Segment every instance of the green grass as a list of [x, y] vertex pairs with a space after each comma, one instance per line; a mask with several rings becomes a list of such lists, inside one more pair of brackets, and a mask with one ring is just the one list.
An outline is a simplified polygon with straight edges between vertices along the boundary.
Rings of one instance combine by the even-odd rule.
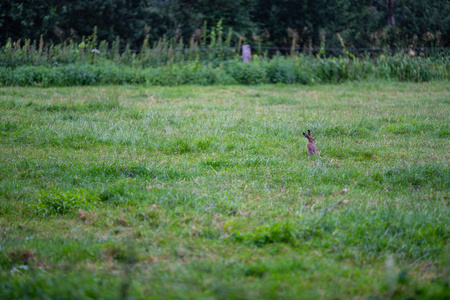
[[[450, 72], [450, 61], [448, 56], [422, 57], [414, 57], [400, 53], [392, 56], [381, 56], [376, 59], [366, 57], [350, 59], [349, 57], [321, 58], [303, 55], [295, 57], [284, 57], [278, 56], [271, 59], [254, 56], [252, 63], [243, 63], [239, 57], [225, 61], [220, 60], [205, 62], [195, 61], [187, 61], [171, 62], [150, 68], [144, 63], [138, 62], [130, 64], [107, 60], [88, 63], [81, 59], [68, 64], [55, 65], [56, 61], [52, 60], [51, 66], [35, 65], [26, 64], [15, 67], [10, 66], [0, 67], [0, 86], [24, 86], [47, 87], [120, 85], [131, 84], [143, 84], [150, 86], [207, 85], [231, 85], [286, 84], [302, 84], [306, 85], [323, 84], [334, 84], [355, 81], [388, 80], [407, 82], [424, 82], [448, 80]], [[295, 100], [284, 97], [266, 97], [267, 104], [295, 104]], [[68, 106], [56, 107], [50, 106], [49, 109], [67, 110]]]
[[[83, 299], [134, 299], [163, 298], [248, 299], [252, 298], [359, 299], [449, 299], [450, 238], [449, 181], [450, 88], [447, 82], [418, 83], [352, 82], [339, 85], [293, 86], [282, 85], [201, 87], [197, 86], [168, 87], [124, 86], [61, 88], [0, 88], [0, 299], [34, 298]], [[320, 157], [308, 158], [302, 133], [310, 128], [321, 153]]]

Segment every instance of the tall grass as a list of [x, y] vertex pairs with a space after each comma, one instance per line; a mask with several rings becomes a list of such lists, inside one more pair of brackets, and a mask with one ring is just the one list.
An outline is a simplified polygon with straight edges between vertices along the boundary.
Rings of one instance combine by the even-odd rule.
[[207, 38], [202, 41], [194, 37], [186, 44], [182, 39], [176, 40], [175, 38], [167, 39], [165, 35], [151, 46], [147, 35], [140, 49], [130, 49], [129, 45], [120, 44], [119, 36], [111, 45], [105, 41], [98, 42], [95, 28], [93, 35], [82, 39], [80, 44], [71, 39], [57, 45], [45, 45], [42, 35], [39, 42], [27, 39], [23, 41], [13, 41], [9, 39], [0, 52], [0, 65], [11, 67], [26, 65], [36, 65], [57, 66], [63, 64], [102, 64], [106, 61], [112, 61], [118, 65], [137, 66], [142, 67], [157, 66], [177, 63], [206, 61], [213, 62], [219, 62], [233, 58], [237, 52], [237, 47], [231, 47], [232, 29], [224, 36], [221, 22], [212, 28]]
[[64, 86], [114, 84], [142, 84], [171, 86], [186, 84], [212, 85], [281, 83], [292, 84], [337, 83], [349, 81], [376, 79], [421, 82], [435, 80], [449, 80], [450, 66], [448, 57], [433, 58], [420, 58], [399, 54], [391, 57], [383, 56], [375, 60], [371, 60], [367, 58], [318, 58], [302, 55], [294, 58], [281, 56], [268, 60], [254, 59], [252, 63], [244, 63], [237, 59], [219, 63], [183, 62], [148, 68], [141, 66], [119, 65], [111, 61], [102, 60], [94, 64], [82, 63], [74, 63], [57, 66], [34, 66], [30, 65], [15, 67], [0, 67], [0, 84], [6, 86]]
[[165, 85], [196, 84], [206, 85], [223, 84], [298, 83], [303, 84], [326, 83], [338, 83], [350, 80], [382, 79], [419, 82], [435, 80], [448, 80], [450, 72], [450, 61], [447, 55], [437, 53], [430, 57], [412, 55], [401, 51], [392, 55], [383, 54], [373, 57], [366, 55], [356, 57], [348, 51], [342, 41], [342, 52], [339, 57], [326, 56], [324, 40], [317, 56], [296, 52], [294, 47], [288, 56], [262, 54], [258, 47], [251, 63], [242, 63], [239, 55], [240, 39], [236, 48], [232, 46], [232, 29], [224, 34], [221, 21], [205, 35], [194, 37], [187, 43], [181, 40], [162, 38], [151, 46], [147, 36], [140, 49], [130, 49], [129, 45], [122, 45], [118, 37], [110, 46], [106, 41], [98, 41], [95, 28], [93, 35], [83, 39], [79, 44], [70, 39], [59, 45], [45, 45], [42, 35], [39, 42], [27, 40], [9, 41], [0, 51], [0, 85], [9, 86], [61, 86], [111, 84], [136, 84]]

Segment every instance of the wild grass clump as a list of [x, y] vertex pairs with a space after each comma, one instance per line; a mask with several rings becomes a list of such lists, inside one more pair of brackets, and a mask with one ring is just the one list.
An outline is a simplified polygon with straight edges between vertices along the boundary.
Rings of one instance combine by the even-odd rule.
[[83, 189], [77, 189], [70, 191], [65, 191], [54, 188], [53, 189], [41, 191], [41, 192], [36, 202], [29, 205], [30, 210], [35, 214], [42, 217], [72, 214], [79, 210], [92, 211], [96, 206], [99, 201], [99, 197]]
[[450, 170], [448, 166], [444, 166], [433, 164], [413, 164], [415, 165], [399, 166], [391, 168], [384, 173], [384, 180], [394, 186], [411, 187], [419, 188], [427, 185], [439, 189], [447, 189], [449, 184], [450, 174]]
[[[92, 274], [84, 274], [81, 276], [71, 276], [70, 284], [67, 280], [67, 274], [63, 272], [51, 276], [51, 279], [35, 269], [22, 270], [22, 274], [27, 274], [27, 277], [31, 275], [30, 279], [26, 280], [21, 276], [16, 273], [13, 279], [11, 274], [1, 271], [0, 274], [0, 296], [5, 299], [17, 299], [24, 298], [45, 299], [66, 298], [79, 299], [92, 297], [92, 295], [111, 299], [117, 297], [117, 291], [120, 287], [120, 280], [116, 278], [101, 278], [104, 276]], [[100, 278], [104, 285], [102, 288], [97, 285], [92, 283]]]
[[346, 258], [351, 257], [356, 253], [362, 253], [373, 258], [382, 253], [395, 253], [397, 257], [405, 259], [418, 259], [426, 257], [432, 257], [439, 253], [450, 235], [442, 223], [432, 218], [430, 211], [416, 212], [411, 211], [406, 213], [387, 208], [374, 210], [366, 215], [357, 213], [350, 209], [345, 210], [338, 213], [323, 211], [323, 215], [319, 215], [315, 218], [308, 218], [299, 223], [283, 222], [276, 222], [254, 228], [250, 230], [239, 230], [229, 223], [225, 228], [231, 232], [230, 240], [260, 247], [269, 245], [284, 244], [299, 248], [319, 249], [323, 247], [337, 253], [341, 257]]
[[274, 224], [262, 226], [256, 228], [251, 232], [246, 233], [236, 230], [232, 230], [232, 240], [239, 242], [244, 242], [253, 244], [259, 247], [270, 244], [281, 243], [290, 244], [295, 246], [297, 239], [296, 232], [298, 231], [293, 224], [285, 223], [274, 223]]

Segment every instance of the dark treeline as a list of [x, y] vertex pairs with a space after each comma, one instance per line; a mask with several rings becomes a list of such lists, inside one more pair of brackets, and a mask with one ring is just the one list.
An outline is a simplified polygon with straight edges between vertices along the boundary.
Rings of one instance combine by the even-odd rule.
[[167, 39], [183, 40], [186, 44], [190, 41], [199, 43], [210, 36], [212, 28], [221, 20], [224, 30], [233, 29], [233, 41], [268, 47], [317, 47], [324, 43], [329, 47], [365, 48], [382, 47], [450, 47], [450, 1], [444, 0], [297, 0], [132, 0], [0, 0], [0, 46], [4, 46], [9, 38], [15, 41], [22, 39], [39, 40], [42, 34], [45, 43], [61, 44], [68, 40], [81, 41], [83, 37], [91, 37], [96, 25], [98, 40], [105, 40], [111, 43], [120, 37], [120, 43], [123, 47], [127, 44], [133, 49], [140, 49], [146, 36], [150, 43], [158, 41], [165, 35]]

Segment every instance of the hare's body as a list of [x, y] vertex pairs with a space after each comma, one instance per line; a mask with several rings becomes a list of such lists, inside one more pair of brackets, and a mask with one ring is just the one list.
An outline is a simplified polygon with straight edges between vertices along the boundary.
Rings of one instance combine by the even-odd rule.
[[306, 147], [307, 149], [308, 155], [312, 156], [318, 154], [319, 154], [318, 148], [317, 147], [314, 143], [308, 142]]
[[319, 152], [317, 147], [315, 144], [316, 140], [311, 136], [310, 130], [308, 130], [308, 134], [304, 133], [303, 134], [308, 140], [306, 147], [308, 154], [309, 155], [311, 156], [319, 154]]

